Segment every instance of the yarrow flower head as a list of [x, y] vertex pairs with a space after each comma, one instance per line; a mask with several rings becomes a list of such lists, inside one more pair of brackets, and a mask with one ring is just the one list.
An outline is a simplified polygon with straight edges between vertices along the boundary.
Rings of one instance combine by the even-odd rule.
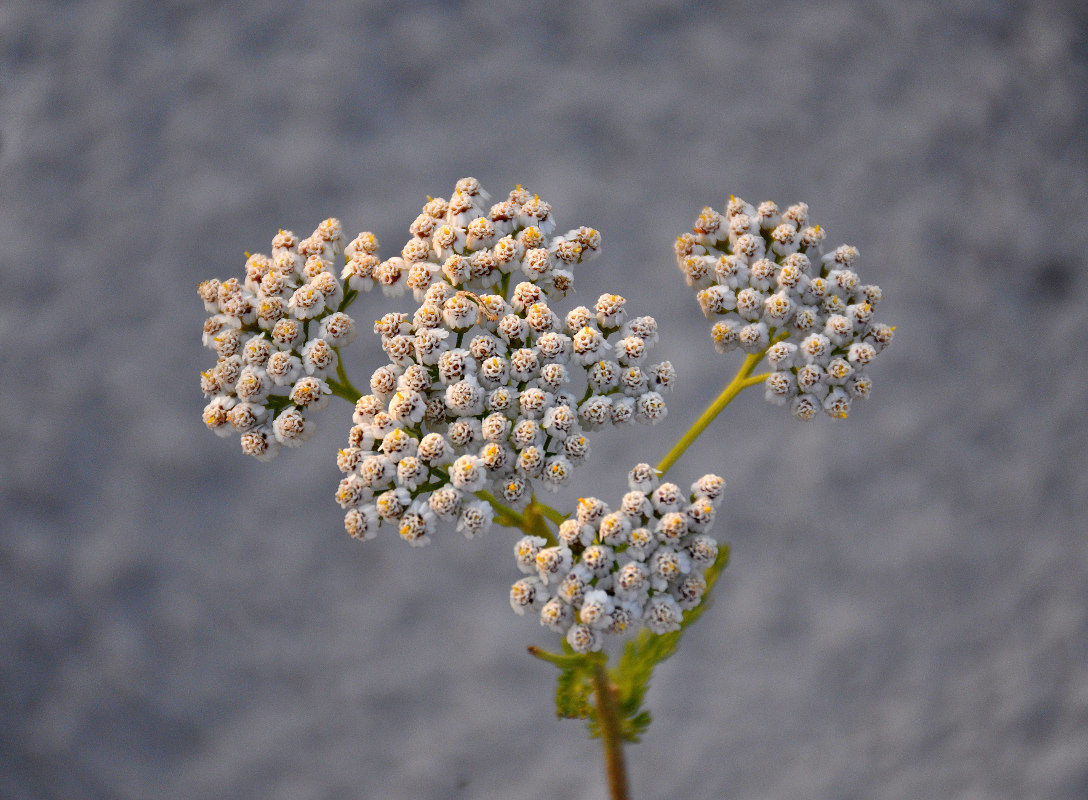
[[[751, 205], [732, 197], [724, 214], [707, 207], [676, 245], [678, 263], [711, 327], [718, 351], [740, 349], [749, 354], [731, 382], [655, 467], [640, 462], [628, 474], [628, 490], [612, 505], [584, 495], [567, 516], [537, 499], [541, 488], [556, 491], [572, 482], [598, 428], [658, 423], [668, 413], [663, 396], [675, 387], [676, 373], [670, 361], [652, 362], [659, 326], [653, 317], [638, 315], [622, 295], [608, 292], [575, 306], [560, 303], [573, 288], [577, 267], [600, 253], [600, 234], [585, 226], [558, 235], [552, 205], [519, 185], [494, 204], [475, 178], [463, 178], [448, 198], [427, 198], [400, 253], [382, 260], [375, 235], [364, 231], [345, 246], [340, 222], [327, 218], [307, 240], [280, 230], [268, 255], [247, 255], [244, 278], [205, 281], [197, 287], [208, 313], [203, 342], [219, 360], [202, 378], [207, 426], [220, 435], [239, 434], [243, 451], [265, 461], [282, 446], [297, 447], [314, 433], [312, 415], [334, 395], [354, 403], [352, 425], [335, 461], [342, 476], [335, 492], [349, 536], [364, 541], [391, 527], [411, 546], [422, 546], [450, 527], [473, 539], [498, 523], [522, 531], [513, 549], [519, 578], [508, 590], [513, 611], [536, 619], [558, 636], [562, 654], [532, 647], [529, 652], [561, 669], [556, 695], [559, 716], [588, 718], [590, 733], [604, 739], [610, 789], [616, 797], [627, 795], [618, 746], [645, 730], [650, 715], [639, 707], [655, 665], [672, 653], [682, 632], [701, 614], [707, 593], [727, 561], [728, 550], [710, 535], [726, 485], [718, 475], [706, 474], [685, 490], [662, 476], [743, 388], [764, 384], [767, 398], [806, 420], [820, 412], [846, 418], [852, 400], [869, 395], [868, 365], [891, 341], [894, 329], [873, 320], [881, 289], [859, 283], [856, 248], [844, 245], [824, 255], [821, 227], [809, 223], [807, 206]], [[356, 390], [339, 356], [357, 333], [347, 309], [360, 293], [374, 288], [398, 302], [372, 323], [386, 358]], [[615, 666], [598, 650], [637, 631]], [[755, 366], [766, 359], [771, 370], [753, 377]]]
[[[419, 304], [413, 313], [388, 313], [373, 326], [390, 363], [373, 372], [370, 393], [358, 399], [347, 446], [338, 460], [344, 475], [336, 498], [348, 512], [347, 529], [357, 533], [362, 518], [395, 525], [405, 534], [402, 519], [409, 506], [426, 506], [438, 520], [454, 521], [470, 537], [490, 526], [492, 508], [476, 494], [486, 490], [514, 509], [528, 503], [536, 487], [555, 490], [568, 483], [589, 452], [588, 430], [637, 422], [654, 425], [668, 413], [661, 393], [671, 390], [675, 377], [671, 363], [646, 364], [647, 354], [657, 338], [657, 323], [650, 317], [630, 317], [623, 296], [604, 294], [591, 307], [579, 306], [561, 315], [551, 305], [573, 288], [574, 267], [600, 252], [600, 234], [586, 226], [555, 236], [551, 205], [519, 186], [493, 205], [474, 178], [459, 180], [450, 199], [430, 199], [410, 227], [413, 237], [402, 250], [402, 280]], [[403, 509], [382, 499], [402, 490], [409, 498]], [[414, 525], [406, 539], [414, 545], [426, 541]]]
[[543, 537], [525, 536], [515, 544], [515, 563], [525, 576], [511, 586], [510, 603], [516, 613], [536, 612], [542, 625], [563, 636], [575, 652], [599, 651], [608, 635], [618, 635], [644, 627], [657, 634], [680, 630], [684, 612], [699, 605], [707, 588], [706, 570], [715, 563], [720, 547], [709, 534], [725, 483], [716, 475], [705, 475], [684, 492], [671, 483], [659, 483], [654, 469], [641, 463], [630, 472], [630, 490], [615, 512], [597, 498], [582, 498], [576, 514], [559, 525], [558, 543], [551, 547]]
[[869, 366], [892, 340], [894, 327], [874, 321], [874, 311], [883, 296], [879, 286], [862, 284], [854, 269], [859, 257], [857, 248], [844, 244], [825, 254], [821, 248], [826, 234], [819, 225], [810, 224], [807, 204], [800, 203], [782, 210], [773, 202], [763, 202], [758, 208], [732, 196], [723, 215], [709, 207], [703, 209], [691, 232], [678, 237], [675, 248], [678, 264], [706, 316], [713, 321], [711, 335], [720, 353], [739, 349], [749, 353], [764, 353], [771, 370], [765, 382], [765, 398], [775, 404], [788, 405], [795, 418], [810, 420], [822, 410], [833, 418], [847, 418], [853, 400], [870, 396]]
[[[271, 255], [248, 254], [244, 279], [208, 280], [200, 283], [197, 290], [210, 316], [204, 324], [203, 343], [219, 357], [215, 367], [201, 375], [201, 388], [209, 402], [202, 415], [206, 426], [221, 436], [240, 433], [243, 452], [265, 461], [276, 455], [279, 446], [298, 447], [313, 434], [312, 413], [325, 405], [333, 389], [340, 348], [350, 343], [357, 333], [353, 319], [341, 310], [359, 287], [349, 288], [347, 297], [338, 271], [343, 263], [345, 251], [340, 221], [330, 218], [321, 223], [309, 238], [301, 240], [291, 232], [281, 230], [272, 241]], [[373, 234], [363, 233], [347, 247], [349, 262], [361, 250], [377, 250]]]

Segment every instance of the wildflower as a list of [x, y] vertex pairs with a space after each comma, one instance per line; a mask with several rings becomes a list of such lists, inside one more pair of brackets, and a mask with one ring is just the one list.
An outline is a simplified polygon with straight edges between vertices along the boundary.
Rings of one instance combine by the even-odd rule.
[[599, 628], [608, 626], [611, 622], [611, 614], [614, 606], [613, 599], [607, 592], [600, 590], [593, 590], [587, 592], [583, 599], [578, 615], [580, 622], [592, 628]]
[[304, 377], [295, 383], [289, 395], [291, 401], [297, 406], [312, 410], [320, 409], [326, 404], [331, 393], [331, 389], [325, 381], [314, 377]]
[[516, 613], [523, 616], [527, 609], [535, 608], [543, 604], [546, 592], [541, 581], [537, 578], [525, 578], [514, 583], [510, 591], [510, 603]]
[[592, 628], [583, 624], [577, 624], [570, 627], [566, 636], [567, 641], [575, 652], [580, 653], [593, 652], [599, 650], [602, 644], [602, 640], [598, 633]]
[[[204, 326], [204, 344], [214, 349], [219, 360], [214, 370], [202, 376], [201, 387], [213, 402], [205, 410], [205, 424], [222, 436], [228, 423], [241, 434], [243, 451], [265, 461], [275, 455], [279, 445], [297, 447], [313, 433], [312, 413], [324, 406], [332, 389], [324, 378], [334, 371], [338, 360], [336, 349], [351, 343], [356, 331], [352, 318], [337, 308], [345, 296], [341, 280], [354, 281], [351, 290], [365, 289], [374, 268], [367, 262], [350, 265], [339, 278], [330, 271], [344, 255], [342, 226], [331, 217], [320, 224], [311, 237], [301, 240], [290, 231], [280, 231], [272, 241], [272, 256], [257, 253], [247, 257], [244, 283], [236, 279], [203, 281], [197, 292], [210, 316]], [[348, 258], [370, 257], [377, 244], [371, 234], [362, 234], [352, 243]]]
[[240, 439], [241, 447], [244, 454], [252, 456], [262, 461], [267, 461], [274, 457], [278, 449], [277, 443], [270, 431], [265, 428], [254, 428], [243, 433]]
[[[590, 652], [602, 647], [605, 638], [643, 626], [656, 634], [679, 630], [684, 612], [700, 605], [708, 587], [703, 573], [718, 559], [718, 545], [708, 534], [725, 483], [716, 475], [705, 475], [693, 484], [686, 497], [674, 483], [658, 485], [655, 470], [641, 463], [631, 471], [632, 490], [624, 497], [620, 510], [612, 513], [604, 502], [591, 496], [580, 499], [574, 516], [563, 521], [558, 530], [559, 545], [549, 546], [543, 537], [525, 536], [515, 546], [515, 564], [527, 576], [513, 585], [511, 603], [518, 614], [531, 607], [540, 607], [540, 624], [563, 636], [576, 652]], [[632, 527], [645, 518], [648, 526]]]
[[345, 516], [345, 528], [351, 537], [361, 540], [368, 540], [374, 538], [377, 534], [378, 521], [376, 511], [373, 505], [368, 505], [351, 509]]
[[559, 580], [560, 576], [566, 574], [572, 564], [572, 555], [570, 549], [564, 546], [542, 548], [538, 551], [535, 557], [536, 568], [541, 580], [547, 583]]
[[401, 538], [413, 546], [421, 546], [429, 542], [429, 535], [434, 531], [436, 524], [436, 518], [434, 512], [424, 504], [416, 502], [400, 518], [399, 534]]
[[671, 595], [659, 593], [650, 599], [644, 613], [644, 621], [646, 625], [653, 633], [660, 634], [679, 630], [682, 619], [682, 612], [675, 598]]
[[473, 493], [483, 488], [487, 479], [487, 469], [482, 459], [473, 455], [462, 455], [451, 465], [449, 473], [452, 484], [463, 491]]
[[[369, 394], [358, 400], [347, 446], [358, 454], [337, 461], [365, 480], [381, 525], [394, 525], [411, 544], [427, 541], [415, 516], [407, 526], [403, 516], [424, 505], [436, 520], [454, 521], [469, 536], [485, 531], [494, 518], [491, 506], [472, 497], [483, 490], [522, 505], [541, 487], [554, 491], [570, 482], [591, 448], [584, 430], [635, 421], [653, 424], [667, 412], [659, 392], [674, 380], [670, 362], [647, 363], [658, 331], [652, 317], [627, 318], [625, 298], [614, 294], [601, 295], [592, 311], [582, 306], [563, 316], [552, 306], [571, 286], [577, 266], [600, 252], [600, 234], [583, 226], [556, 237], [553, 209], [540, 198], [516, 189], [504, 202], [488, 207], [480, 201], [485, 195], [475, 179], [464, 179], [449, 200], [430, 199], [410, 227], [411, 237], [399, 257], [369, 265], [375, 282], [392, 289], [407, 269], [418, 306], [413, 313], [387, 313], [373, 325], [389, 363], [372, 372]], [[318, 381], [326, 381], [338, 362], [330, 339], [352, 327], [338, 319], [318, 326], [326, 338], [299, 351], [304, 377], [294, 376], [298, 408], [307, 409], [327, 394]], [[354, 243], [349, 258], [374, 257], [377, 245], [366, 236]], [[545, 571], [551, 581], [567, 568], [561, 556]], [[209, 284], [200, 290], [211, 299], [224, 291]], [[585, 402], [579, 402], [580, 386], [593, 390]], [[226, 322], [216, 329], [229, 338]], [[324, 271], [310, 282], [326, 281]], [[621, 362], [610, 360], [614, 347]]]
[[451, 519], [459, 514], [462, 509], [462, 493], [450, 485], [435, 490], [428, 499], [428, 505], [437, 516], [443, 519]]
[[635, 491], [631, 491], [624, 495], [620, 508], [621, 512], [635, 523], [652, 515], [652, 506], [643, 492]]
[[[739, 348], [750, 354], [765, 353], [771, 370], [766, 381], [765, 398], [772, 403], [788, 406], [795, 417], [808, 420], [821, 411], [835, 418], [846, 418], [854, 397], [867, 397], [872, 384], [867, 375], [860, 381], [861, 391], [851, 390], [851, 375], [842, 362], [855, 369], [867, 365], [891, 341], [893, 328], [874, 322], [874, 309], [883, 297], [879, 286], [861, 284], [855, 267], [860, 258], [857, 248], [844, 244], [825, 254], [822, 250], [825, 230], [809, 223], [809, 207], [801, 202], [781, 211], [774, 202], [764, 202], [755, 208], [738, 198], [731, 198], [725, 215], [704, 207], [691, 232], [680, 237], [676, 244], [677, 262], [705, 315], [713, 321], [711, 328], [715, 349], [722, 354]], [[833, 370], [817, 373], [812, 367], [822, 370], [835, 363]]]
[[574, 613], [572, 608], [557, 598], [552, 597], [541, 607], [540, 618], [541, 625], [563, 635], [573, 622]]
[[315, 426], [313, 422], [306, 419], [301, 409], [296, 406], [289, 406], [278, 415], [273, 424], [273, 432], [278, 442], [286, 447], [298, 447], [312, 435]]

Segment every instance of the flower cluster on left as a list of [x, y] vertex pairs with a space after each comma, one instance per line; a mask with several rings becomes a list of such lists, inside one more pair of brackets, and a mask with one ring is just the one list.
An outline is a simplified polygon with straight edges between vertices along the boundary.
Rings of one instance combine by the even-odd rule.
[[[210, 315], [204, 325], [203, 343], [217, 354], [217, 365], [201, 375], [201, 389], [209, 401], [202, 414], [206, 426], [222, 437], [239, 433], [243, 452], [265, 462], [275, 456], [280, 445], [296, 448], [313, 434], [312, 413], [325, 405], [332, 393], [350, 394], [336, 377], [340, 375], [339, 349], [355, 339], [356, 324], [343, 310], [358, 292], [350, 287], [346, 293], [335, 269], [345, 261], [344, 234], [339, 220], [331, 218], [321, 223], [310, 237], [300, 240], [293, 232], [281, 230], [271, 242], [271, 255], [248, 254], [244, 281], [210, 279], [199, 284], [198, 293]], [[378, 246], [373, 234], [362, 233], [348, 246], [349, 255], [374, 252]]]

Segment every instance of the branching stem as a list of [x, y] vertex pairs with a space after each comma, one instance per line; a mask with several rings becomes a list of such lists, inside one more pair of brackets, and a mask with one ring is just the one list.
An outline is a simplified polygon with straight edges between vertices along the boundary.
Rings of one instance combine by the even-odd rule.
[[732, 400], [743, 389], [763, 382], [767, 377], [767, 373], [751, 376], [752, 372], [764, 356], [764, 351], [748, 355], [733, 379], [658, 464], [657, 469], [662, 473], [666, 472], [681, 456], [715, 418]]
[[533, 506], [545, 517], [558, 526], [566, 520], [566, 516], [556, 510], [550, 506], [533, 499]]
[[362, 394], [351, 382], [347, 375], [343, 365], [343, 360], [340, 355], [339, 348], [334, 348], [337, 358], [337, 365], [336, 369], [337, 381], [330, 380], [329, 384], [332, 389], [334, 394], [347, 400], [354, 405]]
[[525, 530], [526, 526], [526, 521], [523, 515], [517, 512], [503, 504], [492, 494], [486, 490], [476, 491], [476, 496], [490, 504], [496, 513], [495, 522], [505, 527], [516, 528]]

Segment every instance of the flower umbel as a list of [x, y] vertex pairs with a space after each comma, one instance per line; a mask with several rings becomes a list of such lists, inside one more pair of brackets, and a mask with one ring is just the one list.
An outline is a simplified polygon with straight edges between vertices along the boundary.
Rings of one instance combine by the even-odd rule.
[[774, 202], [764, 202], [757, 208], [733, 196], [724, 215], [709, 207], [703, 209], [691, 231], [676, 240], [677, 262], [705, 315], [714, 321], [710, 332], [719, 353], [740, 349], [750, 354], [764, 352], [771, 370], [764, 383], [767, 401], [788, 406], [796, 419], [811, 420], [821, 409], [833, 418], [846, 418], [854, 399], [869, 397], [872, 385], [867, 368], [892, 340], [894, 328], [874, 321], [874, 309], [883, 297], [879, 286], [862, 284], [855, 270], [859, 250], [844, 244], [823, 255], [824, 230], [809, 222], [808, 205], [799, 203], [781, 211]]
[[548, 547], [543, 537], [525, 536], [515, 546], [516, 566], [527, 575], [512, 586], [509, 599], [515, 612], [537, 611], [542, 625], [562, 635], [575, 653], [599, 651], [606, 636], [630, 633], [642, 626], [657, 634], [679, 630], [684, 612], [700, 604], [707, 586], [704, 574], [718, 556], [718, 544], [709, 534], [725, 484], [717, 475], [705, 475], [683, 493], [674, 483], [658, 484], [656, 473], [648, 464], [638, 464], [629, 474], [629, 490], [614, 513], [598, 498], [582, 498], [574, 515], [559, 524], [558, 545]]
[[240, 433], [243, 452], [265, 461], [275, 456], [280, 446], [297, 447], [311, 436], [315, 425], [309, 417], [327, 403], [328, 396], [340, 387], [334, 378], [339, 362], [339, 349], [355, 339], [355, 322], [342, 310], [347, 303], [342, 284], [334, 273], [344, 254], [342, 229], [338, 220], [329, 218], [320, 224], [311, 237], [300, 241], [292, 232], [281, 230], [272, 241], [271, 255], [248, 255], [244, 284], [235, 279], [203, 281], [197, 289], [210, 315], [204, 326], [203, 343], [218, 354], [216, 366], [202, 374], [201, 389], [210, 401], [202, 414], [206, 426], [220, 435]]
[[[403, 280], [420, 304], [412, 314], [388, 313], [374, 324], [390, 363], [373, 372], [370, 393], [358, 399], [347, 446], [338, 462], [345, 473], [336, 498], [345, 509], [377, 507], [379, 520], [396, 526], [410, 544], [422, 544], [428, 538], [405, 534], [403, 515], [425, 507], [438, 518], [457, 522], [466, 535], [473, 536], [491, 525], [491, 507], [476, 494], [486, 491], [511, 508], [528, 504], [535, 487], [555, 490], [566, 484], [590, 451], [587, 430], [636, 422], [653, 425], [668, 413], [660, 393], [672, 389], [673, 371], [670, 362], [644, 366], [646, 354], [657, 339], [657, 323], [650, 317], [628, 318], [623, 296], [602, 294], [593, 307], [579, 306], [560, 316], [551, 305], [573, 288], [573, 267], [600, 252], [600, 235], [586, 226], [555, 237], [550, 205], [518, 186], [503, 201], [487, 207], [486, 195], [473, 178], [458, 181], [451, 200], [430, 199], [410, 228], [414, 237], [402, 248]], [[409, 503], [394, 507], [382, 499], [399, 492], [406, 492]], [[349, 530], [359, 517], [349, 511]]]

